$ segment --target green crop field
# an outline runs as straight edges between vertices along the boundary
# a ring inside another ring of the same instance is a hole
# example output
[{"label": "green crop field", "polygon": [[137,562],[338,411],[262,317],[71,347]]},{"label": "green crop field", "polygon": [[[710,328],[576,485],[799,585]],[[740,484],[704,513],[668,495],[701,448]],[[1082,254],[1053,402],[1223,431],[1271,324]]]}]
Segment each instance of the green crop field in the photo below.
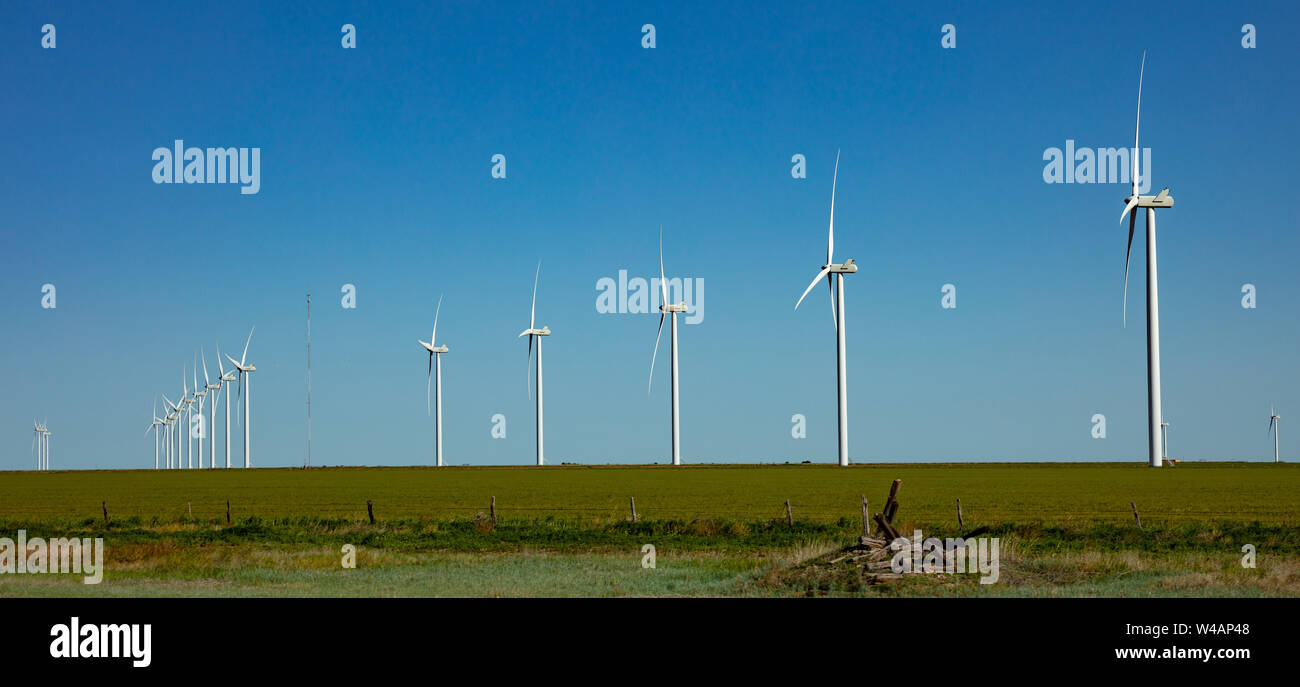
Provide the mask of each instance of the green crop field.
[{"label": "green crop field", "polygon": [[[708,595],[1300,595],[1300,466],[1257,463],[1186,463],[1157,470],[1136,464],[993,464],[760,465],[262,469],[253,470],[0,472],[0,538],[25,529],[31,536],[104,537],[107,561],[103,584],[88,587],[67,576],[0,575],[0,596],[449,595],[463,596]],[[894,479],[902,479],[896,523],[906,536],[919,527],[929,536],[955,536],[981,526],[1003,541],[1004,576],[1002,584],[984,588],[968,579],[909,579],[885,585],[823,574],[815,565],[861,535],[861,498],[878,512]],[[356,570],[340,567],[340,550],[348,544],[358,547]],[[658,566],[649,572],[640,565],[644,544],[658,548]],[[1245,543],[1259,549],[1258,567],[1240,565]],[[956,499],[961,499],[965,523],[957,526]],[[630,518],[633,496],[639,520]],[[495,497],[495,521],[487,517]]]},{"label": "green crop field", "polygon": [[828,522],[859,515],[861,495],[882,504],[893,479],[903,479],[903,516],[927,523],[955,519],[955,499],[961,498],[967,519],[1046,523],[1132,520],[1130,501],[1137,504],[1146,523],[1222,520],[1300,523],[1300,465],[1252,463],[1209,463],[1154,469],[1138,464],[1001,464],[882,464],[841,468],[829,465],[443,468],[353,468],[228,470],[16,472],[0,474],[0,519],[35,521],[99,517],[105,501],[112,516],[171,519],[183,516],[224,519],[227,500],[237,516],[363,518],[367,499],[373,501],[378,517],[427,518],[465,517],[486,510],[495,495],[499,515],[570,518],[621,518],[629,515],[629,498],[635,496],[639,515],[649,519],[760,519],[784,516],[784,501],[789,499],[798,518]]}]

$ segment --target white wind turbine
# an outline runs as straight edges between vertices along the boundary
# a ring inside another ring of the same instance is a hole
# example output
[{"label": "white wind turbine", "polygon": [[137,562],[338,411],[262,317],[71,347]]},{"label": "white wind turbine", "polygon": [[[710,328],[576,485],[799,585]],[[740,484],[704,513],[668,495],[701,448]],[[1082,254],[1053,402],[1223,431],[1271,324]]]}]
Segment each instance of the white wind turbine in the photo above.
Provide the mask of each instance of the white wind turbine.
[{"label": "white wind turbine", "polygon": [[1167,187],[1155,196],[1139,196],[1140,177],[1139,162],[1142,153],[1139,144],[1141,94],[1145,60],[1145,51],[1140,72],[1137,114],[1135,128],[1135,144],[1132,156],[1131,194],[1126,200],[1126,205],[1120,221],[1127,215],[1130,223],[1126,256],[1123,305],[1122,310],[1124,322],[1126,327],[1126,300],[1129,263],[1136,220],[1139,209],[1145,209],[1147,254],[1147,317],[1149,466],[1162,467],[1162,440],[1160,423],[1162,422],[1157,263],[1155,209],[1173,208],[1174,202]]},{"label": "white wind turbine", "polygon": [[227,354],[227,358],[235,367],[241,382],[241,393],[243,397],[244,415],[243,419],[244,435],[243,443],[244,453],[244,468],[251,467],[250,416],[251,394],[251,373],[257,369],[246,362],[247,351],[255,326],[250,331],[241,359],[237,361]]},{"label": "white wind turbine", "polygon": [[155,471],[159,468],[160,443],[159,440],[159,426],[163,425],[163,421],[158,418],[156,414],[156,401],[155,399],[151,425],[145,431],[146,436],[151,429],[154,433],[155,437]]},{"label": "white wind turbine", "polygon": [[827,281],[830,292],[833,319],[837,335],[838,440],[838,463],[842,466],[849,466],[845,327],[844,322],[844,275],[856,273],[857,267],[852,258],[841,264],[833,263],[834,233],[834,202],[838,168],[839,153],[838,150],[833,178],[826,264],[821,269],[795,305],[796,310],[802,301],[819,281],[828,275],[834,275],[834,279]]},{"label": "white wind turbine", "polygon": [[661,314],[650,371],[650,379],[647,390],[649,395],[653,380],[654,366],[661,334],[666,316],[671,312],[670,341],[671,375],[671,456],[673,465],[681,465],[680,446],[679,405],[677,314],[687,312],[687,307],[684,301],[674,304],[668,304],[667,283],[664,272],[661,227],[660,232],[660,264],[661,276],[660,283],[661,299],[659,307]]},{"label": "white wind turbine", "polygon": [[41,451],[40,470],[49,471],[49,460],[50,436],[53,434],[48,429],[44,421],[40,424],[40,432],[42,437],[41,444]]},{"label": "white wind turbine", "polygon": [[225,454],[225,466],[228,470],[231,466],[230,435],[230,407],[228,391],[228,387],[229,383],[236,381],[238,374],[236,370],[226,372],[221,361],[221,356],[218,343],[217,348],[217,356],[219,364],[219,384],[222,385],[220,396],[225,399],[224,408],[225,406],[225,442],[224,446]]},{"label": "white wind turbine", "polygon": [[178,468],[181,457],[179,439],[183,403],[173,403],[164,394],[163,399],[170,411],[167,416],[169,426],[168,443],[168,468],[173,469]]},{"label": "white wind turbine", "polygon": [[[197,412],[200,422],[202,431],[196,436],[197,444],[197,463],[196,467],[201,469],[202,465],[204,438],[208,433],[206,427],[201,425],[204,421],[203,414],[205,401],[207,394],[206,388],[200,388],[197,382],[197,358],[194,371],[194,390],[193,394],[197,407]],[[205,383],[207,375],[205,368]]]},{"label": "white wind turbine", "polygon": [[193,468],[193,446],[191,432],[192,405],[196,399],[190,395],[188,387],[188,380],[184,374],[186,370],[183,365],[183,393],[181,397],[181,402],[184,408],[184,426],[183,430],[185,446],[186,469]]},{"label": "white wind turbine", "polygon": [[1273,436],[1275,444],[1275,463],[1279,462],[1278,421],[1282,418],[1274,412],[1273,405],[1270,405],[1270,416],[1269,431]]},{"label": "white wind turbine", "polygon": [[[536,369],[536,375],[538,383],[538,394],[536,398],[536,459],[538,467],[544,465],[543,398],[542,356],[541,346],[542,337],[551,335],[549,327],[545,326],[539,329],[535,327],[535,310],[537,286],[540,274],[540,260],[535,278],[530,318],[530,327],[519,334],[517,338],[529,336],[528,362],[531,362],[533,341],[536,337],[537,356]],[[530,377],[526,376],[530,382]]]},{"label": "white wind turbine", "polygon": [[442,436],[443,432],[441,388],[441,355],[450,351],[446,345],[438,346],[436,342],[436,330],[443,295],[440,295],[431,336],[429,342],[417,341],[429,354],[429,374],[430,378],[427,382],[426,394],[427,414],[429,411],[428,407],[429,386],[434,376],[436,359],[436,375],[438,391],[436,405],[437,410],[435,420],[436,433],[435,442],[435,464],[439,467],[444,466]]},{"label": "white wind turbine", "polygon": [[[219,391],[221,387],[220,378],[217,384],[212,384],[207,371],[205,354],[201,349],[201,359],[205,374],[205,392],[211,396],[212,402],[209,406],[209,413],[208,424],[206,428],[209,439],[209,468],[215,468],[215,419],[216,407],[219,400]],[[200,450],[200,464],[202,456]]]},{"label": "white wind turbine", "polygon": [[1162,441],[1162,456],[1163,460],[1168,460],[1167,428],[1171,425],[1166,421],[1160,422]]},{"label": "white wind turbine", "polygon": [[32,446],[36,462],[36,470],[39,471],[43,469],[44,461],[44,437],[42,427],[36,420],[33,421],[34,429],[34,437]]}]

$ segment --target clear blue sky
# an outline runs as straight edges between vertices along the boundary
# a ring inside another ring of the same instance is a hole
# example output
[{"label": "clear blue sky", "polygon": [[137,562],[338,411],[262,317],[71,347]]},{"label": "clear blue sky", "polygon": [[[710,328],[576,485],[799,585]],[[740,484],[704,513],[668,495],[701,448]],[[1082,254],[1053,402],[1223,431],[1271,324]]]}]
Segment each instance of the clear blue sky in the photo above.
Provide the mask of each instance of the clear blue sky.
[{"label": "clear blue sky", "polygon": [[[446,293],[438,334],[452,350],[444,359],[445,445],[449,464],[531,464],[534,426],[524,378],[530,288],[537,260],[543,260],[537,322],[554,330],[546,344],[547,454],[551,462],[664,462],[668,450],[666,341],[653,395],[645,391],[658,314],[597,314],[599,278],[657,273],[657,228],[663,224],[668,275],[704,279],[705,320],[680,331],[684,461],[835,460],[834,337],[823,289],[795,312],[794,302],[823,261],[833,158],[840,148],[836,259],[855,257],[862,270],[847,280],[851,453],[855,460],[1144,460],[1146,449],[1144,247],[1136,240],[1128,329],[1120,324],[1124,184],[1044,184],[1045,148],[1131,146],[1139,60],[1148,49],[1141,143],[1152,148],[1155,188],[1171,186],[1178,205],[1159,216],[1164,398],[1173,457],[1271,460],[1267,405],[1279,406],[1283,456],[1300,454],[1297,346],[1297,83],[1293,50],[1300,14],[1294,3],[1087,4],[1079,9],[1044,3],[671,3],[614,8],[610,3],[226,3],[131,6],[34,2],[0,12],[1,121],[0,154],[0,355],[7,363],[0,403],[0,469],[29,468],[32,415],[49,419],[55,468],[152,467],[152,439],[142,434],[158,394],[178,395],[182,368],[200,348],[236,351],[253,324],[255,461],[260,466],[302,465],[305,449],[305,293],[313,293],[314,463],[423,465],[432,462],[432,421],[426,416],[424,350],[439,293]],[[154,185],[151,152],[180,138],[195,146],[261,147],[261,193],[242,196],[235,185]],[[942,284],[958,286],[958,309],[940,309]],[[1242,283],[1258,286],[1258,309],[1240,307]],[[941,25],[957,25],[957,49],[940,48]],[[42,284],[57,285],[57,309],[41,309]],[[1241,48],[1241,24],[1257,26],[1258,48]],[[507,155],[507,179],[492,180],[490,157]],[[358,308],[340,307],[342,284],[356,284]],[[57,49],[41,49],[41,25],[56,25]],[[1108,438],[1091,438],[1092,414],[1106,414]],[[357,49],[340,47],[342,24],[357,26]],[[507,416],[507,439],[490,437],[492,414]],[[807,439],[791,438],[792,414],[807,416]],[[792,179],[790,157],[807,156],[807,179]],[[656,49],[641,48],[642,24],[656,25]]]}]

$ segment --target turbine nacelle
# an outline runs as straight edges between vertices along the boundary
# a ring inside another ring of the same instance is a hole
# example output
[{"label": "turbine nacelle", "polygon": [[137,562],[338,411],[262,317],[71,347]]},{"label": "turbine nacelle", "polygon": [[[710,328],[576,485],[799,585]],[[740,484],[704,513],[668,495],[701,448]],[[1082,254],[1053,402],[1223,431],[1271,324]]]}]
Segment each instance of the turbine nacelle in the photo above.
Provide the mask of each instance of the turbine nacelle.
[{"label": "turbine nacelle", "polygon": [[853,259],[850,259],[841,264],[822,265],[822,269],[827,269],[829,273],[841,273],[850,274],[858,272],[858,268]]},{"label": "turbine nacelle", "polygon": [[689,311],[685,301],[674,304],[660,305],[658,309],[662,312],[675,312],[686,313]]},{"label": "turbine nacelle", "polygon": [[1126,207],[1147,208],[1158,209],[1174,207],[1174,199],[1169,194],[1169,189],[1165,188],[1157,195],[1136,196],[1136,203],[1133,203],[1135,197],[1131,195],[1124,199]]},{"label": "turbine nacelle", "polygon": [[449,349],[446,345],[434,346],[429,343],[422,341],[418,341],[419,344],[431,354],[437,354],[448,353]]},{"label": "turbine nacelle", "polygon": [[521,338],[528,335],[537,336],[548,336],[552,334],[548,327],[544,327],[539,329],[535,328],[529,328],[520,333],[517,338]]}]

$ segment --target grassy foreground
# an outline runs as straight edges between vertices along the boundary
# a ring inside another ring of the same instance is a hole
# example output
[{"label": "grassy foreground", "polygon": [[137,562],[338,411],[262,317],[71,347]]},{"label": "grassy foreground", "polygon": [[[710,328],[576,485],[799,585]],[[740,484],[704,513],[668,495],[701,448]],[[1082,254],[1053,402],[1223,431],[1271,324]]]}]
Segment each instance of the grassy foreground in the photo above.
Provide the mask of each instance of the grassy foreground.
[{"label": "grassy foreground", "polygon": [[[931,465],[763,466],[488,468],[355,468],[231,471],[0,473],[0,536],[104,536],[107,561],[103,584],[88,587],[73,575],[0,575],[0,596],[548,596],[1032,595],[1063,596],[1187,595],[1212,596],[1300,595],[1300,470],[1290,465],[1190,464],[1159,470],[1125,464]],[[996,585],[980,586],[973,575],[918,575],[880,585],[812,565],[861,534],[860,495],[879,508],[894,477],[903,479],[898,520],[906,534],[919,527],[928,536],[949,537],[982,525],[1001,541],[1001,577]],[[1257,568],[1241,567],[1243,544],[1257,548]],[[344,545],[356,547],[355,570],[342,567]],[[656,547],[655,568],[642,567],[645,544]],[[966,528],[958,529],[954,502],[961,497]],[[784,500],[792,502],[795,525],[786,524]],[[1137,503],[1144,527],[1137,529],[1129,502]],[[630,521],[629,497],[635,495],[639,521]],[[486,516],[493,495],[497,500],[497,522]],[[375,524],[366,515],[367,499],[375,502]]]}]

